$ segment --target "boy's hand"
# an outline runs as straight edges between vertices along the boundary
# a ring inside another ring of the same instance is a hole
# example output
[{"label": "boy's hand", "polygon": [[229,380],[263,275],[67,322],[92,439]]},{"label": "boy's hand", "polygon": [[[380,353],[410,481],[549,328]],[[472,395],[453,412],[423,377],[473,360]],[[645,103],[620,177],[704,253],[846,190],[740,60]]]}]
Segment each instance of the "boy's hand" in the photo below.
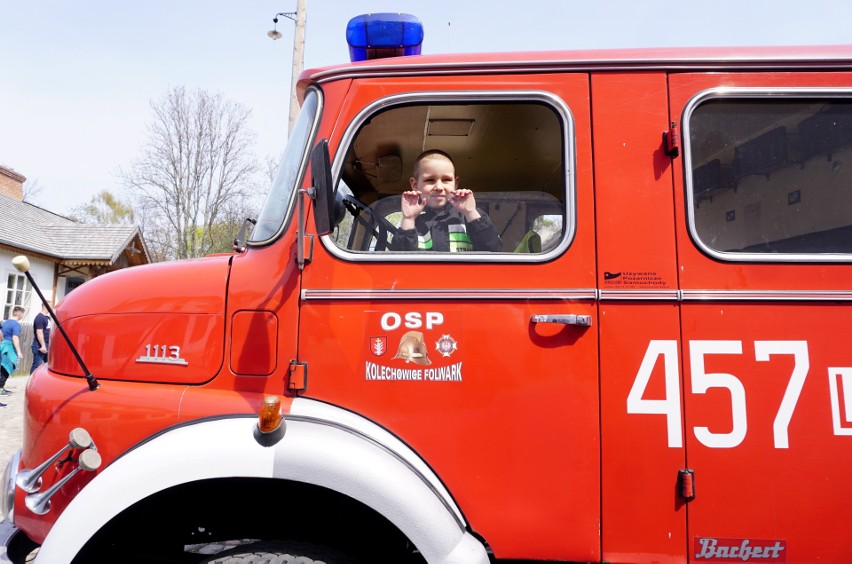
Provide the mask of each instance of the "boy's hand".
[{"label": "boy's hand", "polygon": [[401,203],[401,210],[403,217],[400,227],[402,229],[413,229],[415,220],[422,212],[425,206],[425,200],[421,196],[421,192],[414,190],[402,192]]},{"label": "boy's hand", "polygon": [[460,189],[454,191],[450,196],[449,200],[455,209],[462,213],[467,221],[472,221],[480,218],[481,217],[476,208],[475,198],[472,191],[468,189]]}]

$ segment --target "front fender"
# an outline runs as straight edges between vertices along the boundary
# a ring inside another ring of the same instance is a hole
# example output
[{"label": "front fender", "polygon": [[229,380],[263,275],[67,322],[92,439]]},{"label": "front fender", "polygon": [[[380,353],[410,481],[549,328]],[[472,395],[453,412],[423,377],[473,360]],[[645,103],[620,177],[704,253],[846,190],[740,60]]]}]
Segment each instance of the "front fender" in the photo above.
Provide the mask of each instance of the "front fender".
[{"label": "front fender", "polygon": [[401,530],[430,563],[488,563],[488,557],[482,544],[468,532],[460,511],[436,476],[412,450],[384,429],[355,414],[311,400],[296,399],[286,417],[288,429],[282,440],[272,447],[262,447],[252,438],[256,419],[248,416],[193,422],[170,429],[133,449],[99,473],[74,499],[60,516],[39,551],[37,563],[68,562],[103,525],[130,506],[160,491],[193,481],[232,477],[285,479],[321,486],[351,497],[374,509]]}]

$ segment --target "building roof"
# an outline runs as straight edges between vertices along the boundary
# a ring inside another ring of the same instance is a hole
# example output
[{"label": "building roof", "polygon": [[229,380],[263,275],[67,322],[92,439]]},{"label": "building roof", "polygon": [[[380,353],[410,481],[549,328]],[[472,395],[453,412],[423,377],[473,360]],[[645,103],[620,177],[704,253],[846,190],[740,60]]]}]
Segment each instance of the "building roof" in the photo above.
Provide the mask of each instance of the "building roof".
[{"label": "building roof", "polygon": [[105,225],[82,224],[31,204],[0,195],[0,245],[28,251],[54,259],[65,264],[114,264],[128,247],[143,254],[146,258],[145,263],[150,261],[138,227],[134,225],[115,224]]}]

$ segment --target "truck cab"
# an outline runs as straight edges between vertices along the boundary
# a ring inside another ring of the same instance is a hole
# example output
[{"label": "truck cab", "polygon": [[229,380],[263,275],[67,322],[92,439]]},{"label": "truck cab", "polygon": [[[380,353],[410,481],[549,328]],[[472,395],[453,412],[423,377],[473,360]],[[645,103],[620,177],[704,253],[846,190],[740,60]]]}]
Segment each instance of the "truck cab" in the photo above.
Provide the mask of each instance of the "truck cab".
[{"label": "truck cab", "polygon": [[[130,553],[144,540],[146,555],[193,561],[192,546],[234,540],[233,554],[245,554],[260,544],[277,555],[302,547],[303,555],[323,561],[452,562],[683,562],[687,561],[846,562],[852,558],[847,518],[852,489],[842,470],[852,464],[852,324],[852,199],[852,47],[602,51],[393,57],[306,71],[299,77],[301,111],[263,210],[245,246],[232,255],[133,268],[90,281],[61,302],[56,314],[101,385],[91,392],[67,342],[53,339],[49,366],[37,370],[28,387],[24,448],[6,470],[4,505],[21,531],[9,554],[41,544],[37,562],[98,561]],[[436,148],[452,156],[459,189],[470,189],[499,236],[499,250],[455,252],[393,250],[402,219],[401,202],[419,154]],[[49,488],[75,471],[81,449],[66,440],[77,427],[86,429],[104,464],[72,476],[45,501]],[[44,467],[32,492],[21,487],[20,474],[38,468],[57,451],[63,456]],[[267,404],[280,416],[271,429],[257,426]]]}]

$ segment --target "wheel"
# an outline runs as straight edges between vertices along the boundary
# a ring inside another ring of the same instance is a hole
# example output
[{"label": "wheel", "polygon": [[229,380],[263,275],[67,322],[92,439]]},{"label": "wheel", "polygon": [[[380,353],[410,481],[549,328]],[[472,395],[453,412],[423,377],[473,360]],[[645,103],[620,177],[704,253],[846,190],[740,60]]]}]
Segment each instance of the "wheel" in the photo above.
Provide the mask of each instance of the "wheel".
[{"label": "wheel", "polygon": [[202,564],[354,564],[354,560],[330,548],[306,543],[291,541],[262,541],[244,545],[220,553],[202,561]]}]

